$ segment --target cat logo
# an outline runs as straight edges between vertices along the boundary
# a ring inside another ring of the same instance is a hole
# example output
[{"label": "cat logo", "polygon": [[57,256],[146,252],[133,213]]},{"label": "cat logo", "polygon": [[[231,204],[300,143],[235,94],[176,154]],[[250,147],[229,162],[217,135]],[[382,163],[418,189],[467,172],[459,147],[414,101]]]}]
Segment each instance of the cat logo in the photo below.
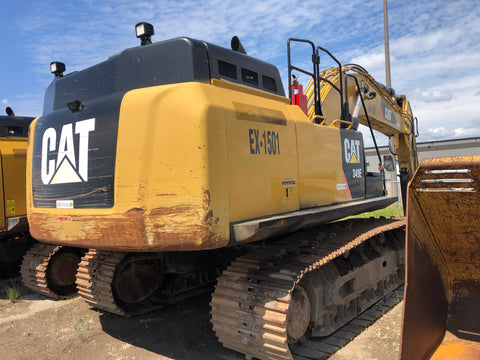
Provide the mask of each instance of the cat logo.
[{"label": "cat logo", "polygon": [[361,162],[360,145],[360,140],[350,139],[345,138],[344,141],[344,148],[345,162],[348,163],[357,164]]},{"label": "cat logo", "polygon": [[384,118],[387,120],[392,122],[392,111],[389,107],[385,107],[384,110]]},{"label": "cat logo", "polygon": [[[44,132],[42,140],[41,167],[41,178],[44,185],[84,182],[88,182],[88,163],[89,133],[95,130],[95,117],[77,122],[63,125],[57,150],[56,146],[57,134],[55,129],[51,127]],[[78,146],[74,146],[74,134],[78,135]],[[78,154],[78,167],[77,164],[76,150]],[[55,157],[55,151],[56,153],[56,159],[50,157]]]},{"label": "cat logo", "polygon": [[389,106],[387,103],[382,100],[382,107],[384,120],[388,121],[398,126],[397,120],[394,112]]}]

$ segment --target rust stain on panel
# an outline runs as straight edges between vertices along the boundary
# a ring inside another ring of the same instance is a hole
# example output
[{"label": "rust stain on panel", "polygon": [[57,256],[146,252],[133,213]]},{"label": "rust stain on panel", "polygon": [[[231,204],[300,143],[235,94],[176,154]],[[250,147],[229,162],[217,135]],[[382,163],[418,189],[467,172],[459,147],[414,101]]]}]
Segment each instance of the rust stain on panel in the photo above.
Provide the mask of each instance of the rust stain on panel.
[{"label": "rust stain on panel", "polygon": [[192,207],[184,206],[173,208],[158,208],[148,212],[140,208],[133,208],[121,215],[109,216],[99,216],[73,215],[58,217],[47,214],[31,214],[31,220],[32,224],[31,229],[32,234],[36,239],[50,243],[82,247],[96,248],[100,250],[133,251],[185,251],[211,249],[227,246],[228,239],[221,239],[212,233],[211,226],[213,215],[212,211],[204,212]]},{"label": "rust stain on panel", "polygon": [[179,206],[181,207],[167,208],[158,208],[151,210],[150,215],[150,216],[155,217],[163,216],[176,215],[188,214],[192,213],[193,210],[194,212],[194,208],[187,206]]}]

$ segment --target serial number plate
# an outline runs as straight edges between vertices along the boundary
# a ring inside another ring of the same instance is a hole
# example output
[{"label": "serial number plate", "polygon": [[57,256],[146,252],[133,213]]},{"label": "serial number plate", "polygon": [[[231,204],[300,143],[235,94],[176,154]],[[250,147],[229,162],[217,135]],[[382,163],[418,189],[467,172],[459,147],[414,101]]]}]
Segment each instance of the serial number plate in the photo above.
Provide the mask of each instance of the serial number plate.
[{"label": "serial number plate", "polygon": [[72,209],[74,208],[74,204],[73,200],[56,200],[56,208],[67,209]]},{"label": "serial number plate", "polygon": [[249,135],[250,153],[256,155],[256,154],[273,155],[280,155],[280,140],[279,133],[274,131],[264,131],[257,129],[249,129]]}]

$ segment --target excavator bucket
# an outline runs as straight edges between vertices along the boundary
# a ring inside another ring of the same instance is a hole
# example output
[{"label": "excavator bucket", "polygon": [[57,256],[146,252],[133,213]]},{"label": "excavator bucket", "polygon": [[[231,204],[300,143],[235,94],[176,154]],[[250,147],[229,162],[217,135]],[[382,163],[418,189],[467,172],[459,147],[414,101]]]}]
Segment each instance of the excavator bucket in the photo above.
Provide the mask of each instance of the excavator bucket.
[{"label": "excavator bucket", "polygon": [[403,326],[400,355],[400,360],[441,359],[480,359],[480,155],[424,159],[409,185],[407,203],[407,261],[406,287],[404,303]]}]

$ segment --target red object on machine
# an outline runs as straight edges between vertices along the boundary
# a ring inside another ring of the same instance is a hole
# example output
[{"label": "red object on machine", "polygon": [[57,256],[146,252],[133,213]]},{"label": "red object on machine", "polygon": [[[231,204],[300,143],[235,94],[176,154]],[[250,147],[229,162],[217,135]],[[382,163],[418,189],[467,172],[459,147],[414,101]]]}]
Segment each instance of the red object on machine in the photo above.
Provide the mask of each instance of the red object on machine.
[{"label": "red object on machine", "polygon": [[307,97],[303,92],[303,85],[297,83],[293,83],[291,86],[292,94],[292,105],[297,105],[303,110],[306,115],[308,115],[307,101]]}]

